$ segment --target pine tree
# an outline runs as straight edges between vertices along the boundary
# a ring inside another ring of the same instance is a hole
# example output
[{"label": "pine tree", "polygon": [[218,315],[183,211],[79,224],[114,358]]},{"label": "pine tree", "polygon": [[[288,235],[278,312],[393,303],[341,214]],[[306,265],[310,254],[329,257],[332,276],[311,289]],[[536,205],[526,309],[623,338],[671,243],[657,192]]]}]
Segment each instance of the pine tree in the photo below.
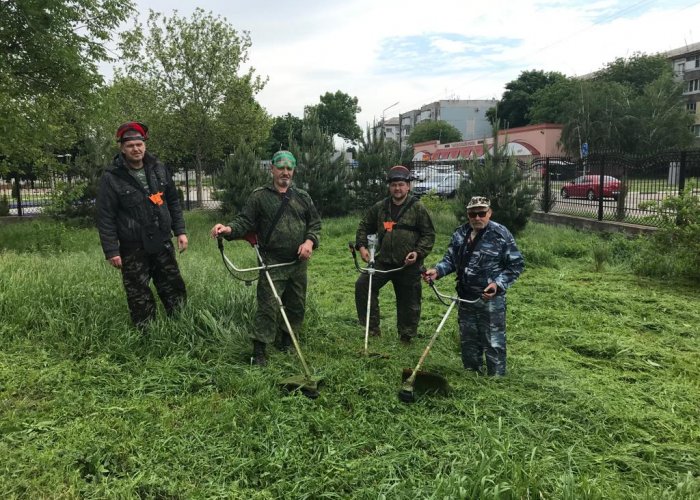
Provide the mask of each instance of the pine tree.
[{"label": "pine tree", "polygon": [[348,188],[350,184],[350,175],[342,155],[333,161],[334,147],[332,137],[321,129],[316,108],[311,107],[306,110],[302,132],[302,144],[290,147],[297,160],[297,170],[294,178],[295,184],[308,192],[320,214],[324,216],[336,216],[348,214],[351,203],[351,196]]},{"label": "pine tree", "polygon": [[221,210],[224,214],[232,216],[239,212],[249,196],[255,188],[270,182],[270,175],[268,169],[262,166],[253,149],[248,145],[244,143],[238,146],[234,154],[228,157],[224,164],[222,175],[217,180],[218,187],[221,191],[217,193],[217,197],[222,203]]},{"label": "pine tree", "polygon": [[495,128],[492,154],[485,157],[483,164],[475,162],[468,167],[469,182],[462,183],[458,191],[458,203],[455,213],[460,220],[466,220],[466,212],[465,207],[472,196],[484,196],[490,199],[493,212],[492,220],[504,225],[515,235],[524,229],[534,209],[534,202],[538,187],[527,185],[523,180],[523,175],[514,158],[507,154],[506,146],[500,146],[498,142],[498,132]]}]

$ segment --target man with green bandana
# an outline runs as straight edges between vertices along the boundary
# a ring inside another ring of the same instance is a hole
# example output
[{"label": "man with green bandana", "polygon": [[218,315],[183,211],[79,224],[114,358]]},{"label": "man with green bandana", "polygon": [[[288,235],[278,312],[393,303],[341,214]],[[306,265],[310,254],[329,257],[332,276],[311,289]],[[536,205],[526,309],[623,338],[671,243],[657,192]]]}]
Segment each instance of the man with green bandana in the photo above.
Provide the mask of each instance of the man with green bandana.
[{"label": "man with green bandana", "polygon": [[[318,248],[321,223],[319,215],[308,193],[292,185],[292,180],[296,167],[296,158],[288,151],[279,151],[273,156],[271,168],[272,183],[254,190],[242,210],[228,225],[216,224],[211,231],[212,238],[224,237],[228,240],[239,239],[251,231],[257,234],[261,252],[266,265],[295,261],[295,265],[269,269],[271,277],[277,292],[281,298],[290,323],[296,333],[304,320],[308,262],[314,249]],[[251,335],[253,342],[253,363],[262,366],[267,365],[266,346],[278,338],[283,351],[291,347],[291,339],[281,316],[277,302],[267,281],[261,272],[257,287],[257,310],[254,329]]]}]

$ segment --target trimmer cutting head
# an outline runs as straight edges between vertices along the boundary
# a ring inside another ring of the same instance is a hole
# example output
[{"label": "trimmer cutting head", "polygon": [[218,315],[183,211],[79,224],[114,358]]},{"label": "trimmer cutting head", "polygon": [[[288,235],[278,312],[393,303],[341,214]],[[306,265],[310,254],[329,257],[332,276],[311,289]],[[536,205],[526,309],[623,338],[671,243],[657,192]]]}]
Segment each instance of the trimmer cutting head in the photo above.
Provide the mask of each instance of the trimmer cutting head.
[{"label": "trimmer cutting head", "polygon": [[417,372],[413,383],[408,383],[408,379],[413,375],[413,370],[409,368],[404,368],[402,374],[402,379],[404,383],[398,395],[400,400],[407,403],[415,401],[415,392],[443,395],[449,395],[450,387],[447,379],[440,375],[434,373],[422,371]]},{"label": "trimmer cutting head", "polygon": [[323,383],[322,379],[315,377],[308,378],[303,375],[297,375],[281,380],[278,384],[288,393],[292,393],[298,391],[302,393],[305,396],[311,399],[316,399],[319,395],[318,389]]}]

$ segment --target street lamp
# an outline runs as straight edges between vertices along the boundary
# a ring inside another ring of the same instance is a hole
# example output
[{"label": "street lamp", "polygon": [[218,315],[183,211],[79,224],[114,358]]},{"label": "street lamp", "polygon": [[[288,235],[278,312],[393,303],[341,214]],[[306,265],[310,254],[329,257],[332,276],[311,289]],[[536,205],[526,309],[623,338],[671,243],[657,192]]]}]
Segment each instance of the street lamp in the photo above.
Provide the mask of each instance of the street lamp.
[{"label": "street lamp", "polygon": [[387,107],[382,110],[381,119],[382,135],[385,136],[385,111],[399,104],[399,101],[398,101]]}]

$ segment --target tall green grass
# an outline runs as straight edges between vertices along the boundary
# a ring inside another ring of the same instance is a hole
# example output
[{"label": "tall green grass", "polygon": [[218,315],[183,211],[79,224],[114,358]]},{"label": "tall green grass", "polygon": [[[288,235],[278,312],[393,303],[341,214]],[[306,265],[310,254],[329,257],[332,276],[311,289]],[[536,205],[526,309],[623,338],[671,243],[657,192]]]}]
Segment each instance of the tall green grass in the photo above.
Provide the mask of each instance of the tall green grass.
[{"label": "tall green grass", "polygon": [[[398,402],[401,368],[413,366],[447,310],[425,288],[420,340],[408,348],[398,344],[393,295],[389,284],[381,293],[383,337],[371,339],[370,349],[390,354],[388,361],[358,357],[364,331],[356,322],[353,290],[356,274],[346,243],[354,239],[357,217],[325,221],[321,246],[311,259],[307,319],[299,337],[313,371],[326,380],[318,400],[282,393],[275,383],[301,371],[297,358],[273,350],[266,369],[250,367],[248,333],[254,321],[255,290],[227,275],[216,247],[206,234],[215,221],[209,214],[188,214],[190,250],[178,257],[189,290],[189,304],[176,319],[158,318],[143,338],[131,328],[118,272],[104,262],[95,230],[71,229],[44,222],[0,227],[0,491],[4,498],[581,498],[691,499],[700,497],[700,426],[698,421],[700,292],[686,285],[640,278],[628,271],[635,244],[609,239],[605,267],[597,270],[594,252],[600,236],[531,224],[517,240],[526,257],[527,270],[508,295],[509,376],[499,380],[474,376],[461,369],[455,316],[450,317],[424,368],[448,377],[453,390],[449,397],[421,396],[414,406]],[[435,213],[439,235],[428,265],[438,261],[458,221]],[[227,254],[237,262],[253,262],[250,248],[239,242],[227,245]],[[445,293],[453,290],[452,278],[437,283]]]}]

